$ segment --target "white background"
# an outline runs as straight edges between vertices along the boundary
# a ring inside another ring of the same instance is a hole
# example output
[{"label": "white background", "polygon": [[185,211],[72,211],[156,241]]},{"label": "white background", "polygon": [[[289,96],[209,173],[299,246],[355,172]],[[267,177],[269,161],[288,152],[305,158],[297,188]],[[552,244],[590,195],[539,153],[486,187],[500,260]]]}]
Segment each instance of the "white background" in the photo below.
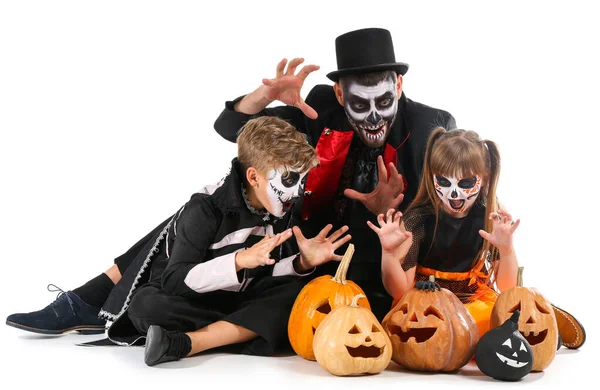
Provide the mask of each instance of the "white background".
[{"label": "white background", "polygon": [[[117,256],[182,205],[194,191],[223,177],[236,153],[236,146],[218,137],[212,126],[227,100],[256,89],[263,77],[272,77],[279,59],[300,56],[322,67],[305,82],[304,97],[315,83],[331,84],[325,75],[336,68],[334,40],[340,34],[362,27],[385,27],[392,32],[397,60],[411,64],[403,84],[408,98],[452,112],[461,128],[471,129],[498,143],[503,160],[499,197],[521,224],[516,234],[516,248],[527,285],[536,287],[553,302],[576,315],[586,327],[589,340],[577,354],[563,349],[545,373],[527,376],[528,385],[564,386],[597,379],[591,364],[596,352],[597,284],[597,157],[599,62],[597,55],[600,30],[592,2],[467,2],[239,1],[118,1],[2,1],[0,7],[0,240],[2,252],[1,316],[42,308],[56,297],[44,289],[49,282],[69,290],[106,270]],[[282,386],[319,385],[360,387],[395,383],[410,386],[437,383],[465,388],[489,383],[472,368],[457,375],[418,375],[398,371],[394,366],[376,378],[333,378],[316,364],[296,358],[261,358],[209,355],[151,369],[143,364],[141,349],[83,348],[73,344],[99,337],[71,335],[57,338],[37,337],[2,325],[1,369],[3,382],[18,381],[32,387],[51,385],[55,388],[115,386],[154,388],[176,385],[206,388],[217,385],[267,386],[264,381],[271,377]]]}]

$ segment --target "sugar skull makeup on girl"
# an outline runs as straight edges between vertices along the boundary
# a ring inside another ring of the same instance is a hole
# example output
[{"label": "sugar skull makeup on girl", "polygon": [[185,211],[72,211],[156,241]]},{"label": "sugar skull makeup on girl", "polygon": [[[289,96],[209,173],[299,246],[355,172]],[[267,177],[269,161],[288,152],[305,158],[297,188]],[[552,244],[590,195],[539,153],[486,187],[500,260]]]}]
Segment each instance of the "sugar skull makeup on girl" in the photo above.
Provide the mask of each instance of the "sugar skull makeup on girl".
[{"label": "sugar skull makeup on girl", "polygon": [[447,212],[456,213],[456,217],[464,217],[476,200],[481,188],[481,176],[477,175],[472,175],[460,178],[450,177],[445,177],[439,174],[434,174],[433,179],[436,192],[444,204]]}]

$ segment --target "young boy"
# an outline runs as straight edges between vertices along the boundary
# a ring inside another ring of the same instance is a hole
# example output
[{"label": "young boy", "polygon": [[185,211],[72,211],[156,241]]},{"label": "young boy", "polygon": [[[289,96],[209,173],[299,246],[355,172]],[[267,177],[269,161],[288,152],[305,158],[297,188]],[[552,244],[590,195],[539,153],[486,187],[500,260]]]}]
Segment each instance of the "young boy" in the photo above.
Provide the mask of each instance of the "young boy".
[{"label": "young boy", "polygon": [[238,157],[233,160],[230,173],[217,185],[194,195],[172,218],[158,235],[152,248],[141,250],[145,261],[139,266],[129,267],[111,295],[127,292],[124,304],[108,330],[108,338],[116,343],[131,345],[146,334],[145,363],[151,365],[175,360],[217,347],[238,344],[239,352],[247,354],[268,355],[281,351],[287,344],[287,321],[295,299],[303,285],[298,280],[299,276],[308,275],[315,266],[340,257],[333,252],[351,238],[345,234],[347,228],[340,229],[327,238],[331,226],[326,227],[315,239],[305,239],[298,227],[294,229],[300,253],[291,253],[283,243],[292,236],[287,213],[302,194],[305,179],[309,169],[318,164],[316,154],[303,135],[285,121],[271,116],[250,120],[244,127],[238,139]]}]

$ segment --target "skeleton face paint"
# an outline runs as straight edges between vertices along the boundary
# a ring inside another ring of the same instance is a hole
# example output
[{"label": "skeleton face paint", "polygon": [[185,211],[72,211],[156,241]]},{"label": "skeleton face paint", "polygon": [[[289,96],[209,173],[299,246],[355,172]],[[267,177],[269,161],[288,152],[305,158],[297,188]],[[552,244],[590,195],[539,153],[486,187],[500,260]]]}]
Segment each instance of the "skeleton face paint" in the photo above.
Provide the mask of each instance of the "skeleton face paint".
[{"label": "skeleton face paint", "polygon": [[476,200],[481,188],[481,177],[478,175],[461,178],[445,177],[436,173],[433,177],[436,192],[446,207],[449,212],[456,213],[456,217],[462,217],[466,215]]},{"label": "skeleton face paint", "polygon": [[276,170],[271,170],[268,175],[267,194],[269,204],[268,211],[273,215],[277,217],[281,217],[293,207],[294,203],[298,201],[302,195],[308,172],[302,173],[291,171],[286,175],[283,169]]},{"label": "skeleton face paint", "polygon": [[344,108],[350,123],[364,144],[372,148],[377,148],[383,145],[395,120],[398,106],[398,98],[397,94],[396,83],[392,78],[387,77],[374,86],[363,85],[352,79],[348,80],[344,85]]}]

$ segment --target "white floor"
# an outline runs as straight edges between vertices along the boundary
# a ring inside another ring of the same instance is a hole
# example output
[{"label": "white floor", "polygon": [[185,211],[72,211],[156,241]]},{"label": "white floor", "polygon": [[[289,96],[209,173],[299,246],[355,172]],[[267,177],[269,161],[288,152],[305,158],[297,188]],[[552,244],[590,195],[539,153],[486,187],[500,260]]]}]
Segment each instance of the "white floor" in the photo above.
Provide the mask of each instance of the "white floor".
[{"label": "white floor", "polygon": [[[30,389],[45,388],[55,390],[113,388],[166,389],[176,386],[201,390],[221,386],[229,388],[296,388],[316,385],[327,389],[344,388],[361,388],[386,385],[399,386],[427,386],[464,389],[497,386],[542,386],[546,388],[592,388],[596,374],[594,364],[596,348],[589,340],[580,351],[571,351],[561,347],[554,361],[545,372],[528,375],[516,385],[496,381],[484,376],[472,362],[455,374],[423,374],[408,372],[393,363],[381,374],[362,377],[335,377],[326,372],[315,362],[310,362],[296,356],[267,358],[219,354],[208,354],[152,367],[146,366],[143,361],[143,347],[83,347],[76,344],[101,338],[101,336],[82,336],[74,333],[58,337],[35,335],[4,326],[0,330],[2,341],[2,363],[0,367],[3,388],[21,388]],[[583,384],[592,381],[588,386]]]}]

